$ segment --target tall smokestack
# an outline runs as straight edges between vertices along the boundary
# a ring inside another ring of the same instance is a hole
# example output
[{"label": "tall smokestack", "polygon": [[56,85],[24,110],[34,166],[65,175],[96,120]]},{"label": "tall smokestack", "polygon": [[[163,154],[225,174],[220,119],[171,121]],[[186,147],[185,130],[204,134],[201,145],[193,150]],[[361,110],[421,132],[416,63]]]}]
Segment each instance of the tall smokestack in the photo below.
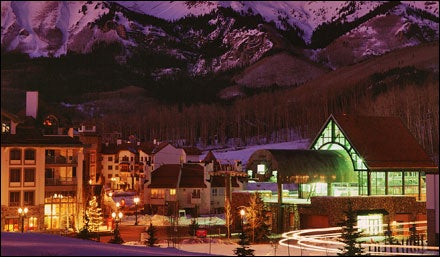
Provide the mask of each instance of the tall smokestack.
[{"label": "tall smokestack", "polygon": [[27,91],[26,94],[26,116],[31,116],[35,119],[36,119],[38,110],[38,91]]}]

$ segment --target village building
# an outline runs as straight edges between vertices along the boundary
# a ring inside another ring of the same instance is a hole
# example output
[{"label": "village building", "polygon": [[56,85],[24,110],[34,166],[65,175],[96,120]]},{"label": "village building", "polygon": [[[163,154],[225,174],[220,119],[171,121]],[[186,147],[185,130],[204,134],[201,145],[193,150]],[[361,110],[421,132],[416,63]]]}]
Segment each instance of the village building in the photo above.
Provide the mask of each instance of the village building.
[{"label": "village building", "polygon": [[21,231],[66,230],[73,230],[83,226],[84,201],[85,195],[83,163],[84,159],[84,145],[78,138],[73,136],[73,128],[57,115],[50,112],[38,110],[39,105],[38,92],[32,91],[26,93],[26,115],[14,115],[2,110],[1,163],[1,231]]},{"label": "village building", "polygon": [[[438,168],[399,119],[394,117],[382,117],[343,115],[330,115],[320,131],[312,142],[308,150],[277,150],[263,149],[255,151],[249,159],[246,169],[250,178],[245,192],[235,192],[232,196],[233,207],[246,206],[250,192],[260,192],[270,209],[270,221],[273,231],[279,233],[295,229],[330,227],[338,226],[342,219],[349,200],[357,213],[358,226],[370,235],[383,235],[385,230],[390,229],[397,235],[409,235],[412,224],[416,225],[419,233],[426,233],[426,224],[418,224],[427,219],[427,196],[436,193],[427,191],[427,178],[438,173]],[[431,234],[431,242],[438,241],[438,229]],[[432,213],[429,219],[434,228],[435,221]],[[276,185],[276,190],[268,185]],[[436,188],[438,193],[438,174]]]}]

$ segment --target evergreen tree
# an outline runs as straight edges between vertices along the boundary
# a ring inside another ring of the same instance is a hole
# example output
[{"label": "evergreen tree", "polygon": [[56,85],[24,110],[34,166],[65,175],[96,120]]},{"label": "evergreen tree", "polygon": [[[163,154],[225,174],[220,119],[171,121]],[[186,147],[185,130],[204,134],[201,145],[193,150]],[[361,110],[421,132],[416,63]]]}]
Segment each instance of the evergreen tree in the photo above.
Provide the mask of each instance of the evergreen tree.
[{"label": "evergreen tree", "polygon": [[243,230],[239,236],[240,240],[239,242],[240,246],[233,250],[235,255],[240,256],[254,256],[254,250],[248,247],[249,243],[249,242],[247,237]]},{"label": "evergreen tree", "polygon": [[121,236],[121,234],[120,236],[119,226],[117,225],[114,230],[114,237],[109,240],[108,242],[111,243],[116,244],[120,244],[124,243],[124,241]]},{"label": "evergreen tree", "polygon": [[252,243],[259,242],[267,242],[270,234],[270,229],[269,229],[267,212],[268,212],[260,193],[255,194],[251,195],[249,206],[245,208],[245,214],[247,222],[247,231],[252,237]]},{"label": "evergreen tree", "polygon": [[342,228],[342,232],[340,238],[338,238],[338,241],[343,243],[346,245],[341,249],[341,252],[338,252],[338,256],[351,256],[362,255],[364,252],[362,247],[358,239],[363,236],[362,232],[356,228],[357,222],[356,212],[352,208],[352,204],[350,200],[348,203],[348,210],[344,211],[346,218],[339,224]]},{"label": "evergreen tree", "polygon": [[90,231],[98,231],[101,224],[102,224],[103,220],[102,213],[102,209],[98,207],[98,204],[96,196],[93,196],[91,200],[89,201],[89,205],[86,211],[86,214],[89,219],[88,225]]},{"label": "evergreen tree", "polygon": [[189,233],[191,236],[195,236],[196,234],[196,232],[199,227],[198,223],[197,223],[196,219],[192,219],[191,222],[191,224],[189,226]]},{"label": "evergreen tree", "polygon": [[147,232],[149,236],[147,240],[145,242],[146,245],[152,247],[157,246],[155,245],[158,240],[158,238],[156,236],[157,229],[155,228],[151,222],[147,230]]},{"label": "evergreen tree", "polygon": [[76,236],[78,238],[84,239],[91,240],[93,236],[91,232],[90,231],[89,222],[89,218],[87,214],[88,213],[85,213],[84,218],[84,226],[81,228],[79,232]]}]

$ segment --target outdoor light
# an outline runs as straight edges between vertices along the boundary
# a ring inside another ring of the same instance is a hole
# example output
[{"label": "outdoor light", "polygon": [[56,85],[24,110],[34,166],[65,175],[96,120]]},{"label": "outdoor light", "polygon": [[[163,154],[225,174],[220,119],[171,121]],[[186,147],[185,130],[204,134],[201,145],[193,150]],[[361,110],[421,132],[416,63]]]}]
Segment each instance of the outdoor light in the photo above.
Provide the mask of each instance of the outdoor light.
[{"label": "outdoor light", "polygon": [[20,207],[18,210],[19,215],[21,216],[21,220],[22,224],[21,231],[23,234],[24,230],[24,219],[26,215],[28,212],[28,208],[26,207],[23,209]]},{"label": "outdoor light", "polygon": [[138,225],[138,212],[137,214],[138,208],[138,204],[140,199],[138,198],[140,197],[136,197],[134,198],[135,208],[135,224],[133,225]]},{"label": "outdoor light", "polygon": [[123,216],[122,212],[118,211],[118,213],[114,212],[112,212],[112,218],[114,219],[115,223],[114,235],[114,239],[113,239],[115,242],[122,241],[121,236],[120,238],[119,227],[119,223]]},{"label": "outdoor light", "polygon": [[119,210],[120,204],[118,201],[116,204],[117,209]]},{"label": "outdoor light", "polygon": [[246,210],[242,209],[240,210],[241,220],[242,233],[244,233],[244,223],[243,219],[244,220],[245,211]]}]

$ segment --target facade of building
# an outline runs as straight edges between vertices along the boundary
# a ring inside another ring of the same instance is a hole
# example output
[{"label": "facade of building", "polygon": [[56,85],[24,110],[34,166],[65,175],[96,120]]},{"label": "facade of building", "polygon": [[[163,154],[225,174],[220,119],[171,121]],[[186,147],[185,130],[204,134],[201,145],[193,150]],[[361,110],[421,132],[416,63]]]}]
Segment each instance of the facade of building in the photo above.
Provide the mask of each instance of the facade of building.
[{"label": "facade of building", "polygon": [[243,189],[243,179],[238,179],[247,175],[241,171],[241,165],[222,165],[216,159],[212,152],[209,152],[205,159],[199,162],[195,162],[179,164],[165,164],[154,170],[151,174],[151,180],[145,183],[144,196],[145,203],[147,207],[147,212],[168,215],[177,215],[178,211],[182,210],[194,217],[204,214],[215,213],[224,213],[225,199],[230,198],[231,192],[238,191]]},{"label": "facade of building", "polygon": [[[26,116],[18,119],[2,110],[2,126],[1,149],[1,223],[2,231],[21,231],[63,230],[68,229],[77,230],[83,226],[84,200],[83,174],[84,146],[73,134],[73,129],[62,125],[59,121],[58,117],[52,114],[45,114],[38,117],[38,92],[28,92],[26,102]],[[27,210],[27,214],[23,211],[19,214],[19,210]],[[42,125],[37,121],[42,119]]]}]

